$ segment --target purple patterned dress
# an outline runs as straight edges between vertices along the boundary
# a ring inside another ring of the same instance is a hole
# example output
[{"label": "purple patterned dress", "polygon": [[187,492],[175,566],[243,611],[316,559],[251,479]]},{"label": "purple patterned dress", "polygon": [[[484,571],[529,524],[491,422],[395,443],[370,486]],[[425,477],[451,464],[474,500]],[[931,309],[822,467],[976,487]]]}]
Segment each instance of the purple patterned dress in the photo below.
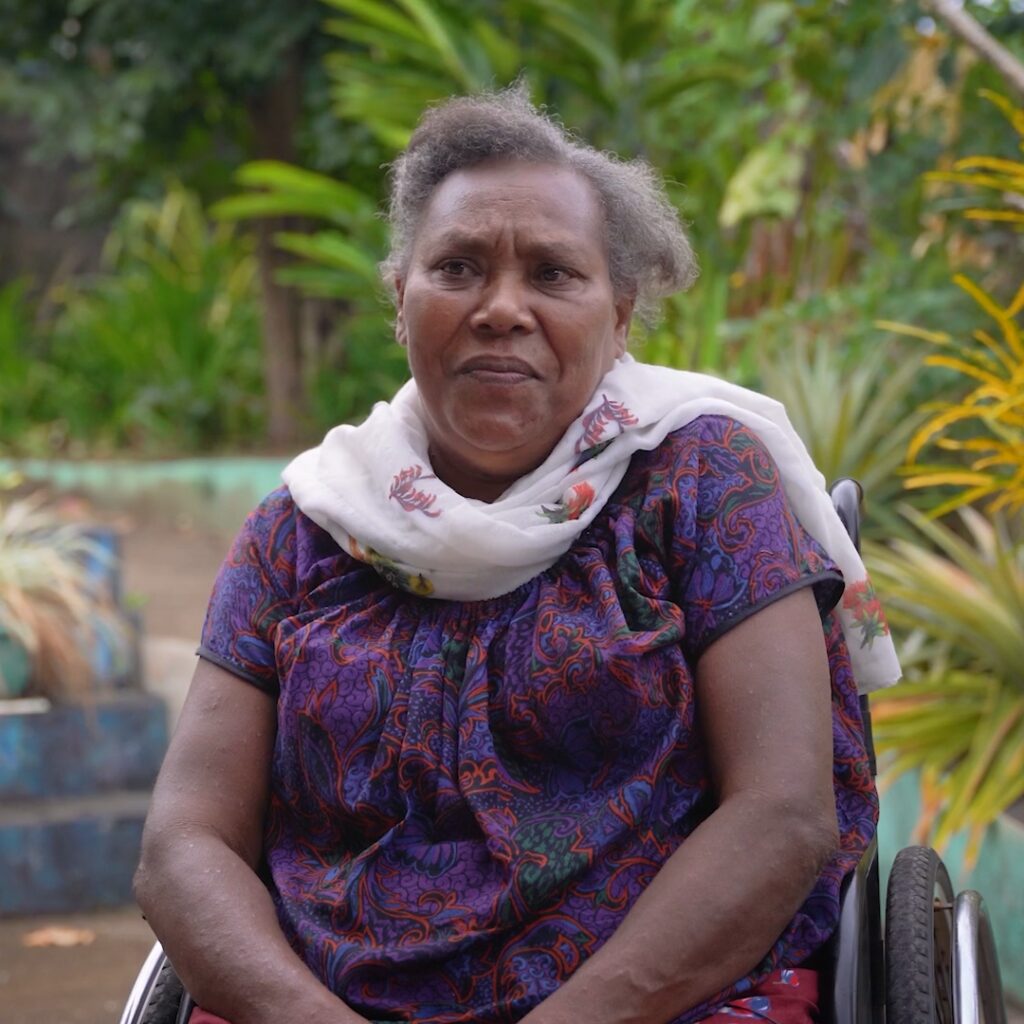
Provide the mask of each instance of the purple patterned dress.
[{"label": "purple patterned dress", "polygon": [[877,802],[865,755],[857,700],[842,636],[830,611],[843,591],[838,571],[790,513],[771,459],[755,435],[727,417],[702,417],[668,436],[656,451],[638,453],[606,507],[555,565],[509,594],[478,602],[431,600],[396,589],[297,510],[285,488],[272,493],[250,516],[217,577],[199,653],[277,697],[278,725],[264,847],[281,928],[313,972],[355,1010],[373,1020],[515,1022],[569,977],[612,933],[659,867],[713,809],[704,744],[695,716],[693,667],[708,644],[755,611],[800,587],[813,586],[822,615],[832,674],[835,790],[842,846],[791,923],[755,972],[678,1021],[696,1020],[779,969],[799,965],[827,939],[837,921],[839,885],[874,834]]}]

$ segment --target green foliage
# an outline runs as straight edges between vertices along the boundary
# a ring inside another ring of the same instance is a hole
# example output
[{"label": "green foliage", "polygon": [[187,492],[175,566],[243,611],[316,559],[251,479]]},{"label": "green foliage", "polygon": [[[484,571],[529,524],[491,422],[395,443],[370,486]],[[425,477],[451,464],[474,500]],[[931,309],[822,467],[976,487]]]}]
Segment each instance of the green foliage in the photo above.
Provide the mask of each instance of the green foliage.
[{"label": "green foliage", "polygon": [[[964,211],[964,216],[971,220],[982,222],[1024,225],[1024,211],[1019,206],[1024,197],[1024,162],[990,155],[966,157],[955,162],[951,171],[937,171],[927,175],[930,180],[955,183],[996,193],[996,205],[972,206]],[[1009,100],[989,90],[982,90],[980,94],[1003,113],[1018,137],[1017,149],[1024,154],[1024,108],[1015,107]]]},{"label": "green foliage", "polygon": [[333,226],[310,234],[294,231],[278,232],[274,240],[284,250],[302,258],[303,263],[288,265],[279,275],[282,283],[297,285],[310,295],[347,300],[355,309],[365,312],[379,304],[380,281],[377,272],[377,262],[383,257],[386,239],[383,223],[376,217],[376,203],[371,197],[348,185],[327,176],[274,161],[257,161],[244,165],[236,175],[236,182],[253,190],[220,201],[211,208],[213,215],[225,220],[243,220],[267,217],[301,217],[317,219]]},{"label": "green foliage", "polygon": [[[952,281],[977,304],[994,327],[974,330],[969,338],[882,320],[878,326],[933,344],[939,350],[925,359],[927,365],[956,374],[970,389],[963,397],[944,392],[921,405],[924,421],[907,441],[908,485],[932,499],[930,517],[906,511],[919,536],[869,550],[872,573],[896,626],[908,632],[903,658],[913,683],[876,697],[874,718],[878,747],[892,752],[894,772],[920,767],[926,800],[920,831],[942,845],[959,829],[969,829],[968,861],[976,855],[984,829],[996,815],[1024,794],[1024,541],[1001,521],[989,522],[967,504],[985,500],[989,512],[1024,510],[1024,338],[1019,320],[1024,304],[1024,287],[1004,306],[966,274],[956,274]],[[930,175],[933,180],[997,190],[1003,206],[966,211],[972,219],[1013,226],[1022,223],[1015,204],[1024,194],[1024,169],[1018,162],[989,155],[958,161],[953,171]],[[929,445],[964,459],[958,464],[917,462],[920,452]],[[963,535],[933,520],[959,508]],[[1024,114],[996,99],[1023,138]],[[956,488],[953,497],[935,497],[937,488]]]},{"label": "green foliage", "polygon": [[[970,339],[955,339],[945,332],[934,332],[881,322],[895,331],[916,336],[939,347],[941,353],[928,356],[925,363],[953,371],[974,386],[960,399],[936,399],[924,407],[928,419],[915,433],[908,444],[907,459],[911,463],[907,486],[912,488],[957,487],[956,493],[931,509],[936,518],[968,503],[985,500],[991,511],[1019,512],[1024,506],[1024,338],[1018,321],[1024,305],[1024,285],[1006,308],[1001,306],[972,280],[957,274],[953,281],[975,299],[996,325],[996,332],[977,328]],[[967,465],[928,464],[917,461],[921,450],[930,443],[945,452],[962,453],[968,457]]]},{"label": "green foliage", "polygon": [[[936,505],[931,512],[937,517],[963,505],[984,500],[991,511],[1024,511],[1024,332],[1020,323],[1024,306],[1024,285],[1015,280],[1016,293],[1004,307],[983,287],[963,274],[956,274],[953,282],[972,298],[993,326],[974,330],[969,338],[957,338],[945,331],[932,331],[884,321],[881,326],[928,341],[941,349],[926,360],[929,365],[951,370],[972,387],[960,398],[943,397],[927,404],[928,419],[910,441],[907,457],[912,469],[906,485],[913,488],[956,487],[954,495]],[[934,173],[930,178],[997,192],[999,205],[966,209],[968,219],[1019,227],[1024,224],[1020,205],[1024,200],[1024,163],[993,156],[976,156],[957,161],[952,172]],[[920,452],[930,444],[943,451],[964,454],[967,464],[918,463]],[[1005,114],[1020,137],[1019,148],[1024,153],[1024,111],[991,94],[990,98]]]},{"label": "green foliage", "polygon": [[53,363],[64,378],[64,416],[69,436],[111,445],[154,450],[203,450],[236,438],[258,438],[261,422],[261,353],[254,283],[256,268],[249,246],[225,227],[210,229],[196,197],[174,185],[161,202],[136,201],[125,208],[107,243],[105,272],[84,285],[67,288],[59,296],[61,311],[54,328]]},{"label": "green foliage", "polygon": [[[596,6],[580,0],[275,0],[228,5],[126,0],[42,0],[22,17],[0,2],[0,100],[34,120],[42,156],[75,155],[92,166],[98,191],[113,198],[141,189],[153,195],[165,162],[211,199],[225,194],[232,166],[253,149],[254,114],[284,81],[297,54],[304,119],[296,128],[304,169],[264,160],[243,166],[235,179],[243,192],[214,206],[221,219],[285,218],[276,242],[290,254],[277,279],[317,298],[317,315],[336,315],[339,325],[327,340],[305,352],[306,409],[318,423],[358,414],[405,375],[404,361],[390,341],[389,307],[373,270],[386,244],[377,211],[385,188],[381,165],[403,145],[423,108],[452,94],[505,85],[525,71],[534,96],[589,140],[627,156],[643,155],[667,175],[670,196],[688,220],[705,270],[692,296],[670,299],[664,327],[640,341],[640,353],[655,360],[715,372],[756,388],[761,382],[766,330],[780,353],[814,300],[880,280],[905,292],[901,319],[934,298],[926,289],[942,256],[934,242],[920,261],[907,260],[903,235],[918,231],[920,168],[947,147],[969,115],[973,132],[992,128],[964,93],[965,83],[985,84],[984,71],[953,57],[946,40],[917,32],[915,3],[837,5],[830,0],[731,0],[723,7],[692,0],[619,0]],[[146,401],[128,365],[144,365],[144,358],[124,361],[129,384],[106,428],[84,386],[70,387],[67,401],[35,409],[81,443],[172,445],[166,425],[169,385],[161,376]],[[113,281],[123,270],[108,263],[100,280],[71,288],[54,345],[45,345],[35,376],[72,366],[70,331],[89,330],[113,367],[114,336],[143,315]],[[259,402],[228,394],[232,427],[222,426],[207,401],[188,397],[178,386],[193,425],[179,443],[203,447],[229,435],[250,438]],[[99,321],[103,301],[121,310],[109,317],[111,334]],[[925,372],[913,384],[923,393],[935,378]],[[254,382],[249,365],[231,386]],[[848,321],[867,318],[851,300]],[[161,284],[155,301],[175,306]],[[862,352],[862,342],[843,333],[843,342]],[[181,339],[166,344],[182,354],[189,346]]]},{"label": "green foliage", "polygon": [[255,263],[249,245],[226,226],[210,229],[195,195],[173,185],[160,203],[137,201],[126,206],[107,243],[102,274],[60,289],[49,298],[58,308],[52,323],[32,324],[17,285],[0,292],[0,425],[0,446],[10,452],[36,454],[127,448],[147,452],[193,451],[259,438],[262,416],[258,307],[254,292]]},{"label": "green foliage", "polygon": [[[140,192],[158,194],[168,170],[206,194],[223,192],[232,166],[251,151],[251,105],[278,81],[287,67],[287,55],[296,47],[314,48],[322,9],[318,0],[238,0],[230,4],[181,2],[174,0],[44,0],[0,5],[0,106],[28,118],[36,128],[32,155],[40,162],[72,157],[82,165],[91,201],[117,201]],[[321,75],[315,59],[301,88],[306,96],[315,95]],[[317,157],[316,136],[307,136],[311,146],[303,155]]]},{"label": "green foliage", "polygon": [[330,226],[311,233],[286,231],[275,234],[277,245],[299,259],[277,270],[279,282],[298,287],[308,295],[342,303],[346,314],[324,350],[318,353],[306,370],[307,409],[311,422],[323,429],[366,413],[375,401],[389,399],[409,375],[404,352],[395,344],[389,316],[390,304],[376,267],[385,254],[386,232],[371,196],[333,178],[270,160],[245,164],[236,175],[237,182],[251,190],[215,203],[211,212],[220,219],[241,221],[268,216],[312,219]]},{"label": "green foliage", "polygon": [[[423,108],[452,94],[503,86],[525,71],[534,93],[591,141],[627,156],[641,153],[666,173],[672,197],[694,222],[694,234],[709,267],[692,298],[669,301],[665,328],[644,342],[644,351],[654,360],[718,370],[747,384],[757,379],[752,345],[718,336],[737,315],[784,304],[800,290],[834,284],[856,270],[856,247],[834,215],[844,172],[828,152],[833,146],[851,94],[860,89],[858,64],[850,63],[847,88],[837,88],[829,58],[833,46],[892,30],[893,16],[859,10],[838,16],[824,0],[798,4],[735,0],[730,18],[692,0],[618,1],[596,9],[580,0],[455,3],[451,0],[324,0],[334,13],[324,24],[339,45],[324,58],[335,108],[342,122],[369,130],[386,156],[404,146]],[[253,190],[220,203],[214,209],[222,217],[300,216],[314,222],[308,239],[294,232],[278,235],[279,244],[301,259],[278,277],[312,294],[342,299],[360,319],[372,318],[378,290],[369,269],[383,255],[385,239],[366,212],[383,197],[383,175],[361,186],[367,205],[354,216],[350,186],[263,162],[243,171],[239,181]],[[384,307],[378,305],[380,338],[389,333]],[[782,247],[784,260],[769,259],[763,250]],[[746,283],[738,294],[731,281],[738,276]],[[820,159],[813,180],[807,172]]]},{"label": "green foliage", "polygon": [[[861,273],[870,230],[884,243],[896,225],[915,230],[920,162],[933,156],[945,126],[897,107],[939,91],[952,110],[956,89],[936,81],[942,49],[914,32],[912,7],[865,5],[840,10],[825,0],[769,3],[733,0],[728,13],[694,0],[619,0],[596,8],[580,0],[455,3],[451,0],[324,0],[332,12],[324,27],[338,42],[325,59],[335,109],[343,123],[369,131],[386,159],[404,145],[422,109],[453,94],[504,86],[524,72],[534,95],[592,142],[626,156],[643,155],[665,173],[671,196],[691,223],[706,274],[690,304],[673,300],[667,308],[668,328],[646,344],[657,360],[708,366],[721,362],[716,326],[847,283]],[[288,238],[287,245],[307,258],[307,266],[287,277],[318,294],[326,294],[339,258],[379,259],[381,246],[362,226],[338,224],[325,210],[308,212],[331,222],[331,240],[325,247]],[[922,156],[860,136],[875,118],[893,144],[923,137],[932,147]],[[385,182],[382,175],[359,182],[368,199],[379,203]],[[295,214],[306,210],[299,191],[283,199]],[[751,360],[728,374],[743,380],[757,373]],[[337,291],[353,295],[346,281]]]},{"label": "green foliage", "polygon": [[904,512],[918,531],[917,539],[898,539],[888,546],[868,544],[867,562],[894,626],[908,636],[901,654],[910,682],[876,695],[872,702],[875,737],[880,751],[892,754],[892,772],[922,768],[928,797],[920,830],[941,845],[962,828],[970,829],[969,859],[976,853],[982,833],[993,818],[1024,794],[1024,585],[1024,544],[968,508],[961,512],[968,539],[912,510]]},{"label": "green foliage", "polygon": [[[950,371],[972,386],[965,396],[950,398],[945,394],[924,404],[927,420],[912,436],[907,447],[907,461],[911,464],[906,486],[917,488],[954,488],[952,496],[938,502],[931,510],[935,518],[973,502],[985,501],[989,510],[1016,513],[1024,509],[1024,333],[1020,324],[1024,305],[1024,285],[1015,280],[1016,295],[1003,306],[986,289],[962,273],[953,274],[953,283],[971,297],[993,327],[976,329],[967,337],[881,320],[878,326],[931,343],[940,350],[925,359],[927,365]],[[931,173],[930,179],[996,190],[1001,204],[995,207],[972,207],[964,212],[969,219],[1018,227],[1024,223],[1019,207],[1024,198],[1024,163],[995,157],[970,157],[955,163],[952,171]],[[1018,147],[1024,153],[1024,114],[1003,98],[989,94],[989,98],[1005,113],[1021,139]],[[957,464],[920,463],[920,455],[927,445],[963,457]]]},{"label": "green foliage", "polygon": [[911,412],[910,393],[920,369],[920,359],[899,358],[894,346],[878,346],[865,352],[841,348],[826,337],[812,340],[800,340],[761,359],[761,383],[763,391],[782,402],[817,467],[829,481],[851,476],[861,484],[865,495],[865,534],[883,536],[899,531],[901,525],[894,509],[901,485],[899,474],[908,440],[921,415]]},{"label": "green foliage", "polygon": [[5,445],[5,440],[30,448],[47,429],[39,424],[41,408],[47,401],[54,383],[51,368],[39,358],[40,354],[36,350],[38,332],[28,298],[27,282],[16,280],[0,288],[0,451]]}]

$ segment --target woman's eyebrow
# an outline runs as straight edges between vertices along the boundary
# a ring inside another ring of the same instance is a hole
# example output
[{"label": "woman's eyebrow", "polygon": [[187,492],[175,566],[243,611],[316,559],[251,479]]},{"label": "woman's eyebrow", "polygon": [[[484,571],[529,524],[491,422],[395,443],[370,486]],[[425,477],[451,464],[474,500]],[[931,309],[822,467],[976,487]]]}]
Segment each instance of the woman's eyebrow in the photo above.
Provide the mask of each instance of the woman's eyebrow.
[{"label": "woman's eyebrow", "polygon": [[[552,237],[547,239],[539,239],[517,246],[517,250],[534,259],[555,262],[572,262],[580,260],[580,247],[574,239],[561,237]],[[442,232],[431,241],[429,248],[432,253],[449,250],[470,253],[484,252],[493,247],[493,237],[490,233],[474,232],[454,228]]]},{"label": "woman's eyebrow", "polygon": [[487,234],[469,232],[463,229],[449,229],[442,232],[431,241],[430,248],[434,250],[445,249],[453,249],[467,251],[477,251],[488,247]]}]

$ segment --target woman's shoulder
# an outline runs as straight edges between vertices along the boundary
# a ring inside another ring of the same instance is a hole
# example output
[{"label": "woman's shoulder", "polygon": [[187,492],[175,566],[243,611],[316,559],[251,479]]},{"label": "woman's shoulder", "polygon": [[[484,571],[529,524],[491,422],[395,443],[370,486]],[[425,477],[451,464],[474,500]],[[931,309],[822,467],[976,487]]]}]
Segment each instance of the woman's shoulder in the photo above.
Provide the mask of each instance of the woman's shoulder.
[{"label": "woman's shoulder", "polygon": [[723,460],[756,464],[760,476],[766,468],[774,471],[774,465],[767,448],[753,429],[730,415],[712,413],[698,416],[669,433],[655,449],[641,454],[639,468],[646,472],[654,470],[678,476],[699,476]]},{"label": "woman's shoulder", "polygon": [[764,447],[755,431],[733,416],[721,413],[705,413],[695,418],[667,435],[663,444],[673,447],[696,444],[704,445],[739,444],[742,448],[752,443]]},{"label": "woman's shoulder", "polygon": [[299,509],[287,485],[282,485],[269,493],[250,513],[238,537],[266,565],[290,570],[300,576],[310,564],[342,554],[341,549],[329,534]]}]

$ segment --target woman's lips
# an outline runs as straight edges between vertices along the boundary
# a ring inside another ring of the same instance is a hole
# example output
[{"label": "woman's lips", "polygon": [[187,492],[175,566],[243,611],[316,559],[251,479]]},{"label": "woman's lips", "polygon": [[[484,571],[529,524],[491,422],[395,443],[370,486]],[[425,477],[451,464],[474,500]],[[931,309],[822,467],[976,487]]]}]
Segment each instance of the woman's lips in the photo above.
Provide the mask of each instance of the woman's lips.
[{"label": "woman's lips", "polygon": [[515,359],[478,358],[467,361],[459,371],[462,374],[470,376],[481,383],[503,385],[517,384],[537,377],[530,365],[521,360]]}]

